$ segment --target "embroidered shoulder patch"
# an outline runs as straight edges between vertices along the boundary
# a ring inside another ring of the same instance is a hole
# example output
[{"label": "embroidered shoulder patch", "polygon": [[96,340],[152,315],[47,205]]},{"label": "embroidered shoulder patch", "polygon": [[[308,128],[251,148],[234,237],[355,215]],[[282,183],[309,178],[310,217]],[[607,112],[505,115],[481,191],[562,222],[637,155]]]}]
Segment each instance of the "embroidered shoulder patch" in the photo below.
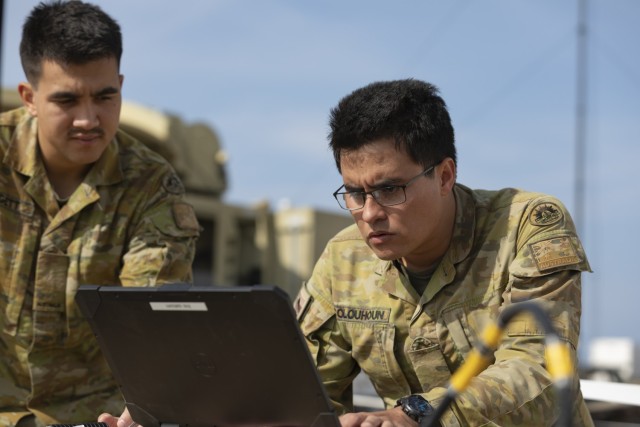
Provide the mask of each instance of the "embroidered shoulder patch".
[{"label": "embroidered shoulder patch", "polygon": [[535,243],[529,245],[539,271],[541,272],[556,268],[579,263],[581,261],[569,237],[559,237]]},{"label": "embroidered shoulder patch", "polygon": [[166,190],[168,192],[172,194],[182,194],[186,191],[181,181],[176,174],[171,174],[166,176],[163,180],[163,186]]},{"label": "embroidered shoulder patch", "polygon": [[541,203],[534,207],[530,215],[530,221],[532,225],[541,226],[545,226],[557,223],[563,218],[563,213],[557,205],[553,203]]},{"label": "embroidered shoulder patch", "polygon": [[338,320],[356,322],[388,323],[390,316],[390,308],[378,308],[370,307],[364,308],[341,306],[336,306],[336,316]]}]

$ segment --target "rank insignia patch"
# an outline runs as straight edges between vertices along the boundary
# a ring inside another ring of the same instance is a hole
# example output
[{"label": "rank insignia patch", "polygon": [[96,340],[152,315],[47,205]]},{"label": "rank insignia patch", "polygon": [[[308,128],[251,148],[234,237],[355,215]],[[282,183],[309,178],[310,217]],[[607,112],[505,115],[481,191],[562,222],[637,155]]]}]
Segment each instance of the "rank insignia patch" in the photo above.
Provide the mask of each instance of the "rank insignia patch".
[{"label": "rank insignia patch", "polygon": [[531,244],[530,247],[538,269],[540,272],[556,268],[579,263],[580,259],[569,237],[559,237]]},{"label": "rank insignia patch", "polygon": [[534,208],[530,215],[530,220],[531,224],[538,226],[545,226],[557,223],[563,218],[563,214],[559,207],[553,203],[542,203],[534,207]]}]

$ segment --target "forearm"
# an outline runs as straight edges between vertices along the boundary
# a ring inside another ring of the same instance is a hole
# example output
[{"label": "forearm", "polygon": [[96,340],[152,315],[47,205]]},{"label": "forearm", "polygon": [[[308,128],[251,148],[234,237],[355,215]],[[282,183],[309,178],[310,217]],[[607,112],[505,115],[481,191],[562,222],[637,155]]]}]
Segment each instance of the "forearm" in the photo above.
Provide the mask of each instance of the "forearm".
[{"label": "forearm", "polygon": [[176,282],[192,282],[192,264],[195,253],[195,245],[199,232],[199,226],[192,207],[183,202],[182,197],[168,196],[157,203],[146,212],[141,221],[135,228],[123,260],[123,267],[120,274],[121,283],[125,286],[152,286],[165,283]]},{"label": "forearm", "polygon": [[[530,311],[509,310],[510,314],[519,313],[508,320],[503,315],[506,307],[517,308],[506,301],[501,311],[500,330],[504,329],[497,349],[493,354],[493,362],[486,369],[471,380],[468,387],[457,397],[451,406],[451,411],[463,424],[480,425],[487,422],[495,422],[499,424],[549,425],[559,416],[558,397],[545,360],[545,345],[551,331],[556,340],[560,337],[559,345],[567,352],[568,368],[577,366],[576,344],[579,331],[579,276],[577,272],[566,271],[543,277],[526,280],[514,281],[515,288],[505,293],[505,300],[518,302],[526,300],[535,301],[536,305],[530,308],[543,307],[539,313],[544,319],[533,316]],[[575,370],[569,379],[576,391],[579,386],[579,380]],[[431,390],[428,394],[431,400],[441,398],[443,390]],[[460,373],[469,366],[469,354],[464,365],[459,368]],[[544,328],[540,320],[550,320]],[[480,347],[476,338],[476,349]]]}]

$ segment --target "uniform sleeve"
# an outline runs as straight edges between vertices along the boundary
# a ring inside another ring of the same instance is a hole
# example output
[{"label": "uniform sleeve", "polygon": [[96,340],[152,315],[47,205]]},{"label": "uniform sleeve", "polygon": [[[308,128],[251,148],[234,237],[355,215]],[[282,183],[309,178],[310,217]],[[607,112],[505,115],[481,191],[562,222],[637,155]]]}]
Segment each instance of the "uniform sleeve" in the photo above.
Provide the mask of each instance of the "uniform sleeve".
[{"label": "uniform sleeve", "polygon": [[152,194],[132,232],[127,251],[123,258],[124,262],[120,277],[123,286],[152,286],[174,282],[192,282],[192,264],[195,254],[195,245],[200,229],[194,210],[184,199],[184,188],[175,174],[169,173],[164,176],[158,189]]},{"label": "uniform sleeve", "polygon": [[350,346],[344,339],[338,329],[334,308],[331,302],[327,284],[328,279],[323,272],[323,257],[320,258],[310,282],[304,283],[294,303],[300,326],[325,388],[331,401],[339,414],[353,411],[353,395],[352,384],[360,369],[351,355]]},{"label": "uniform sleeve", "polygon": [[[570,218],[564,207],[556,199],[544,199],[535,201],[520,222],[516,247],[516,255],[509,267],[509,281],[503,294],[503,306],[523,301],[533,301],[541,305],[549,317],[556,331],[569,348],[574,367],[577,368],[577,348],[580,329],[581,297],[581,272],[591,270]],[[467,390],[460,395],[443,418],[452,420],[447,425],[511,425],[543,426],[552,425],[559,414],[556,392],[550,375],[546,369],[544,355],[545,351],[544,332],[534,317],[526,313],[517,316],[507,324],[502,340],[494,355],[496,359],[487,369],[472,380]],[[593,425],[579,390],[579,378],[576,372],[572,383],[577,397],[572,420],[579,425]]]}]

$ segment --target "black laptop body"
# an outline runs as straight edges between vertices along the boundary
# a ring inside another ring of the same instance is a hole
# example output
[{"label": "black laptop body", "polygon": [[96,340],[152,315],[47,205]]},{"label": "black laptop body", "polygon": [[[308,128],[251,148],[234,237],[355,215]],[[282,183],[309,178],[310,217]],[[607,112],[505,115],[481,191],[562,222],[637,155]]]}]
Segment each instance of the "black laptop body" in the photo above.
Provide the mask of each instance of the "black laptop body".
[{"label": "black laptop body", "polygon": [[136,288],[131,287],[83,285],[77,291],[76,302],[91,326],[118,383],[133,420],[145,427],[164,426],[206,427],[215,426],[307,426],[322,427],[339,426],[339,421],[322,385],[300,330],[288,295],[278,287],[262,285],[247,287],[194,287],[182,284]]}]

